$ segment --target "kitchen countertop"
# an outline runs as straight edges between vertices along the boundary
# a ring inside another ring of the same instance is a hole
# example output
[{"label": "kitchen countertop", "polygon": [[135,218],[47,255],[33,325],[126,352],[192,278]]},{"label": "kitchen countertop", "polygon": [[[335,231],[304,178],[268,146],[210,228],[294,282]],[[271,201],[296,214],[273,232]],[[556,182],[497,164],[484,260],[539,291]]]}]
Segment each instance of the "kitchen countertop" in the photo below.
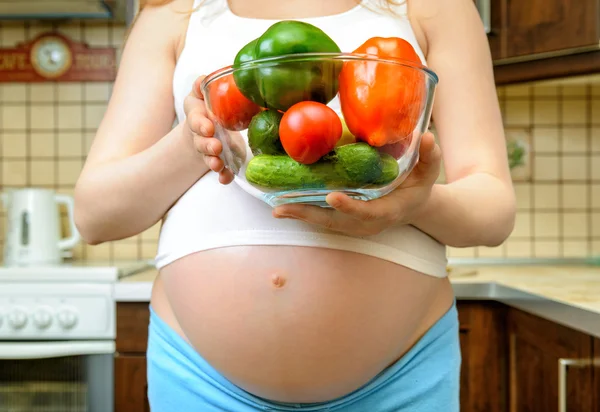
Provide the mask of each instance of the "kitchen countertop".
[{"label": "kitchen countertop", "polygon": [[[583,265],[571,266],[555,266],[527,265],[511,266],[495,265],[493,266],[469,266],[452,268],[450,278],[455,291],[457,300],[494,300],[582,331],[600,338],[600,267]],[[153,282],[157,274],[157,270],[153,268],[121,279],[116,285],[115,294],[117,302],[149,302]]]}]

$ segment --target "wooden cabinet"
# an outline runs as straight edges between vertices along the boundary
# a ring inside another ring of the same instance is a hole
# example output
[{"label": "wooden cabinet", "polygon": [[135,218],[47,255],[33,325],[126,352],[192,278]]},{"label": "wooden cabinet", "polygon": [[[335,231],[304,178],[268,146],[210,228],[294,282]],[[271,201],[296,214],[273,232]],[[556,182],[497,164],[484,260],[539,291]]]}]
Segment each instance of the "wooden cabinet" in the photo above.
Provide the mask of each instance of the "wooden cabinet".
[{"label": "wooden cabinet", "polygon": [[488,38],[494,64],[496,84],[505,84],[600,72],[600,0],[532,0],[528,1],[516,0],[474,0],[484,21],[489,28]]},{"label": "wooden cabinet", "polygon": [[147,396],[146,355],[147,342],[148,338],[149,310],[147,303],[118,303],[117,308],[117,322],[116,353],[114,362],[115,372],[115,412],[150,412]]},{"label": "wooden cabinet", "polygon": [[[536,412],[595,411],[593,384],[593,338],[588,335],[512,308],[508,318],[509,358],[510,379],[509,402],[511,412]],[[560,409],[561,404],[567,408]]]},{"label": "wooden cabinet", "polygon": [[462,355],[461,380],[461,412],[499,412],[506,411],[507,387],[507,338],[505,325],[507,308],[503,305],[495,302],[459,301],[457,306],[459,314],[460,330],[460,340]]},{"label": "wooden cabinet", "polygon": [[594,411],[600,411],[600,338],[596,338],[594,341],[594,347],[593,351],[594,357],[593,374],[593,378],[592,391],[595,395],[594,400]]},{"label": "wooden cabinet", "polygon": [[115,411],[118,412],[150,412],[147,396],[146,359],[145,355],[117,355],[115,359]]}]

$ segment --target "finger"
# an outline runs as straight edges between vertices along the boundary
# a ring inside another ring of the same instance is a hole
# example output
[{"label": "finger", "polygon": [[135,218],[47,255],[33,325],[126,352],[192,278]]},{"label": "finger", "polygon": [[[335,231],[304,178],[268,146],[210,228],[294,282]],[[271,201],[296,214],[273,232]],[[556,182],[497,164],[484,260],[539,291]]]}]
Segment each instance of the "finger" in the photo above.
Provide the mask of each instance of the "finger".
[{"label": "finger", "polygon": [[222,151],[222,146],[221,142],[217,139],[212,137],[207,137],[196,135],[194,138],[194,144],[197,150],[201,153],[210,156],[219,156]]},{"label": "finger", "polygon": [[342,193],[336,193],[329,193],[326,198],[327,203],[336,210],[364,222],[368,222],[381,219],[393,220],[394,212],[390,199],[379,199],[371,201],[366,201],[353,199]]},{"label": "finger", "polygon": [[214,134],[214,124],[204,115],[204,111],[200,108],[195,108],[190,114],[187,119],[190,129],[195,133],[201,136],[206,137],[212,137]]},{"label": "finger", "polygon": [[192,87],[192,90],[190,94],[191,95],[198,99],[203,100],[204,100],[204,96],[202,92],[202,84],[203,80],[207,77],[204,74],[196,79]]},{"label": "finger", "polygon": [[231,183],[234,179],[234,176],[230,169],[225,168],[220,172],[219,177],[219,182],[222,184],[227,184]]},{"label": "finger", "polygon": [[438,163],[441,159],[441,150],[435,141],[433,134],[428,132],[423,135],[419,149],[419,162],[425,164],[434,164]]},{"label": "finger", "polygon": [[274,208],[273,215],[276,218],[292,218],[319,225],[327,229],[334,230],[339,229],[333,216],[333,210],[330,210],[316,206],[304,205],[298,205],[288,204],[290,205],[285,205]]},{"label": "finger", "polygon": [[191,113],[197,109],[202,112],[203,115],[206,116],[206,111],[205,106],[203,101],[194,96],[190,94],[190,95],[186,96],[183,104],[184,108],[184,112],[188,118]]},{"label": "finger", "polygon": [[209,167],[212,171],[219,173],[223,171],[225,166],[224,167],[224,163],[219,157],[209,156],[205,156],[205,162]]}]

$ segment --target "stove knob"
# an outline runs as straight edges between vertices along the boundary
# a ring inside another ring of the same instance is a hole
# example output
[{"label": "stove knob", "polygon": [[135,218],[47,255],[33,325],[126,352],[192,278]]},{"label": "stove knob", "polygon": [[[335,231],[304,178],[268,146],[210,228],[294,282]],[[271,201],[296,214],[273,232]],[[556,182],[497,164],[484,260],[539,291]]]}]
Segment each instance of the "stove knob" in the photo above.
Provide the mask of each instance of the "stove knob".
[{"label": "stove knob", "polygon": [[77,314],[74,308],[68,307],[64,307],[59,310],[57,314],[57,318],[58,322],[63,328],[68,329],[72,328],[77,322]]},{"label": "stove knob", "polygon": [[27,314],[23,307],[15,307],[8,313],[7,317],[7,321],[10,326],[14,329],[21,329],[26,325],[27,321]]},{"label": "stove knob", "polygon": [[52,317],[51,308],[46,306],[39,306],[33,314],[33,322],[38,328],[42,329],[46,328],[50,326],[52,322]]}]

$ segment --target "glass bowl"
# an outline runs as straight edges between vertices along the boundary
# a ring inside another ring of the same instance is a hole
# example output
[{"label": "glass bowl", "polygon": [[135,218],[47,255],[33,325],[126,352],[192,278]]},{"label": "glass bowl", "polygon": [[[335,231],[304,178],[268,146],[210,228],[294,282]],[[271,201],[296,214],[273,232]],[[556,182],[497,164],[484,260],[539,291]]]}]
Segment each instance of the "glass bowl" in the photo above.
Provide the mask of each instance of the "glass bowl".
[{"label": "glass bowl", "polygon": [[384,196],[401,184],[417,162],[420,142],[429,125],[435,90],[438,80],[434,72],[415,62],[347,53],[300,53],[249,61],[236,66],[225,67],[207,76],[201,86],[209,117],[215,125],[215,136],[223,145],[222,160],[235,176],[234,182],[248,193],[273,207],[288,203],[303,203],[327,206],[325,198],[329,192],[341,192],[358,199],[371,200]]}]

